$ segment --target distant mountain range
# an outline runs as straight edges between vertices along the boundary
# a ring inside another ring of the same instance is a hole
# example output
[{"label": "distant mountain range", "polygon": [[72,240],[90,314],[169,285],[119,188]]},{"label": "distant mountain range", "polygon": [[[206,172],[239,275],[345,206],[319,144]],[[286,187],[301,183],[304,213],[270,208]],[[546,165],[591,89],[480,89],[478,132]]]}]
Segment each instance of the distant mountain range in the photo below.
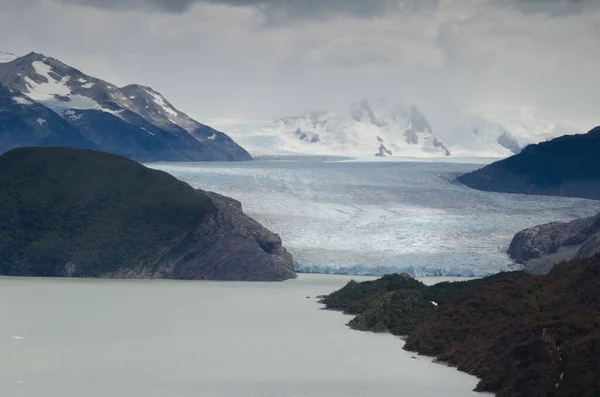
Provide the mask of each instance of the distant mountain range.
[{"label": "distant mountain range", "polygon": [[336,111],[314,111],[269,122],[254,122],[214,121],[219,128],[226,132],[249,151],[258,155],[276,155],[295,154],[363,157],[505,157],[518,153],[527,145],[565,134],[569,129],[552,122],[535,118],[530,113],[501,111],[493,113],[462,112],[455,110],[444,112],[444,116],[432,117],[414,104],[406,103],[395,104],[385,99],[365,99]]},{"label": "distant mountain range", "polygon": [[103,80],[92,77],[53,58],[34,53],[19,57],[4,52],[0,56],[0,116],[4,122],[0,125],[0,153],[16,147],[37,145],[44,146],[66,146],[78,148],[86,147],[123,155],[141,161],[223,161],[250,160],[249,154],[225,134],[196,121],[177,109],[160,94],[149,87],[133,85],[120,88]]},{"label": "distant mountain range", "polygon": [[468,186],[479,190],[512,193],[575,197],[600,200],[600,175],[598,162],[600,158],[600,127],[597,127],[585,134],[564,136],[545,142],[528,146],[519,154],[491,164],[483,168],[459,177],[458,181]]}]

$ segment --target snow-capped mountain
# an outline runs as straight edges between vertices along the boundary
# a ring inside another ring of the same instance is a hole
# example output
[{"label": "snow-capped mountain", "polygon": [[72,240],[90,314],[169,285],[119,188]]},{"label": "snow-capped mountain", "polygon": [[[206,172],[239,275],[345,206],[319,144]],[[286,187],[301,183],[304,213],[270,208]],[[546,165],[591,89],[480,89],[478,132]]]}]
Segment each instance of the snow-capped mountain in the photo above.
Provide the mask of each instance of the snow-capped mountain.
[{"label": "snow-capped mountain", "polygon": [[436,136],[424,115],[413,105],[389,106],[382,101],[372,105],[370,101],[364,100],[350,106],[343,111],[309,112],[299,116],[288,117],[260,125],[248,126],[228,126],[227,131],[241,141],[247,149],[259,153],[271,154],[294,153],[326,155],[365,156],[448,156],[452,154],[442,141]]},{"label": "snow-capped mountain", "polygon": [[385,100],[366,100],[353,104],[342,111],[317,111],[264,123],[254,123],[215,121],[218,126],[252,153],[270,155],[295,154],[364,157],[382,156],[391,157],[506,157],[519,152],[528,144],[535,143],[560,135],[579,132],[571,128],[561,127],[555,123],[537,118],[525,111],[463,111],[455,110],[429,113],[412,104],[391,105]]},{"label": "snow-capped mountain", "polygon": [[159,93],[148,87],[133,85],[121,88],[102,80],[87,75],[55,59],[39,54],[32,53],[5,63],[0,63],[0,82],[13,92],[21,93],[32,101],[52,110],[81,132],[84,138],[92,142],[101,150],[124,155],[144,161],[225,161],[250,159],[248,153],[225,134],[197,122],[175,108]]}]

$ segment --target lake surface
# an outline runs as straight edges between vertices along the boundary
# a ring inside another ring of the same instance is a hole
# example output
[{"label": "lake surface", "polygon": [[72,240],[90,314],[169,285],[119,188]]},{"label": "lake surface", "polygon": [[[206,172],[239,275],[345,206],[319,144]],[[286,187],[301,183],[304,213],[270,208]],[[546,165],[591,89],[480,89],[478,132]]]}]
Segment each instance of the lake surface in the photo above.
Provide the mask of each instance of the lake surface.
[{"label": "lake surface", "polygon": [[240,200],[246,212],[273,231],[281,235],[285,246],[293,255],[299,269],[303,271],[367,274],[382,274],[392,271],[407,272],[418,275],[484,275],[508,269],[512,263],[505,253],[514,234],[525,228],[548,222],[593,215],[600,212],[600,202],[580,199],[488,193],[470,189],[454,182],[455,177],[481,167],[475,164],[416,162],[326,162],[309,158],[302,161],[256,161],[244,163],[150,164],[154,168],[164,170],[196,187],[221,193]]},{"label": "lake surface", "polygon": [[352,331],[344,325],[350,318],[336,312],[322,310],[314,297],[337,290],[350,279],[344,276],[302,275],[299,279],[281,283],[249,283],[0,278],[0,395],[10,397],[99,397],[116,396],[139,397],[302,397],[387,397],[461,397],[480,394],[471,392],[478,379],[426,359],[402,350],[402,340],[393,336]]}]

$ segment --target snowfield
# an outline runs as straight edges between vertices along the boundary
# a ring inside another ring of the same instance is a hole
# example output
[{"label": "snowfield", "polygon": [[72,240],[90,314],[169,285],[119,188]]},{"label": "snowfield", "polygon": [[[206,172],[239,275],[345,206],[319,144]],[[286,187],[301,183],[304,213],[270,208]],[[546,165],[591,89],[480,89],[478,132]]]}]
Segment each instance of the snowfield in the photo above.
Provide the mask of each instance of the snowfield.
[{"label": "snowfield", "polygon": [[244,164],[151,164],[153,168],[164,170],[196,187],[230,196],[241,201],[246,212],[273,231],[280,234],[286,247],[292,254],[299,270],[306,272],[360,274],[381,274],[398,271],[417,275],[480,276],[511,268],[511,262],[505,253],[514,234],[524,228],[543,223],[591,215],[600,211],[600,202],[576,199],[500,194],[476,191],[454,183],[456,175],[479,168],[476,164],[420,162],[326,162],[313,160],[294,161],[288,158],[284,161],[255,161]]}]

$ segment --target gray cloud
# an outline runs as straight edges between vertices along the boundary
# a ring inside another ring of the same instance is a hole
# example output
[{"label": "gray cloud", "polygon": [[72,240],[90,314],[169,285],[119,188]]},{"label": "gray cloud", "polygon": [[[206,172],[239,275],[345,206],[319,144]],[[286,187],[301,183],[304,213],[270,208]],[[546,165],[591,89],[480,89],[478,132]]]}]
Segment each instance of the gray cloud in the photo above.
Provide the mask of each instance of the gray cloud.
[{"label": "gray cloud", "polygon": [[286,18],[310,18],[335,14],[342,15],[352,15],[368,17],[379,15],[385,12],[403,7],[414,7],[420,2],[416,0],[330,0],[206,0],[54,0],[64,3],[70,3],[110,9],[137,9],[179,13],[187,11],[194,5],[200,3],[207,3],[238,7],[252,7],[270,16],[276,16]]},{"label": "gray cloud", "polygon": [[[490,109],[525,108],[570,121],[597,120],[597,93],[600,89],[600,77],[595,69],[600,62],[600,18],[599,1],[520,0],[420,0],[385,1],[345,0],[202,0],[23,0],[12,2],[0,0],[0,35],[4,38],[0,50],[21,54],[34,51],[55,57],[90,74],[122,85],[133,83],[151,85],[183,110],[204,120],[216,117],[270,119],[315,109],[332,109],[363,97],[384,95],[391,99],[414,101],[418,104]],[[275,27],[265,29],[265,20]]]},{"label": "gray cloud", "polygon": [[[319,19],[335,16],[351,15],[361,17],[371,17],[378,16],[390,11],[412,11],[431,8],[438,4],[440,0],[296,0],[53,0],[59,2],[77,4],[100,8],[115,9],[135,9],[147,11],[179,13],[186,12],[195,4],[204,3],[218,4],[236,7],[249,7],[254,8],[265,14],[270,20]],[[598,0],[494,0],[499,4],[509,4],[526,13],[546,12],[555,15],[562,15],[580,11],[586,7],[598,4]]]},{"label": "gray cloud", "polygon": [[591,7],[598,6],[598,0],[513,0],[516,8],[525,13],[538,13],[543,12],[555,16],[565,15],[582,12],[585,9]]}]

